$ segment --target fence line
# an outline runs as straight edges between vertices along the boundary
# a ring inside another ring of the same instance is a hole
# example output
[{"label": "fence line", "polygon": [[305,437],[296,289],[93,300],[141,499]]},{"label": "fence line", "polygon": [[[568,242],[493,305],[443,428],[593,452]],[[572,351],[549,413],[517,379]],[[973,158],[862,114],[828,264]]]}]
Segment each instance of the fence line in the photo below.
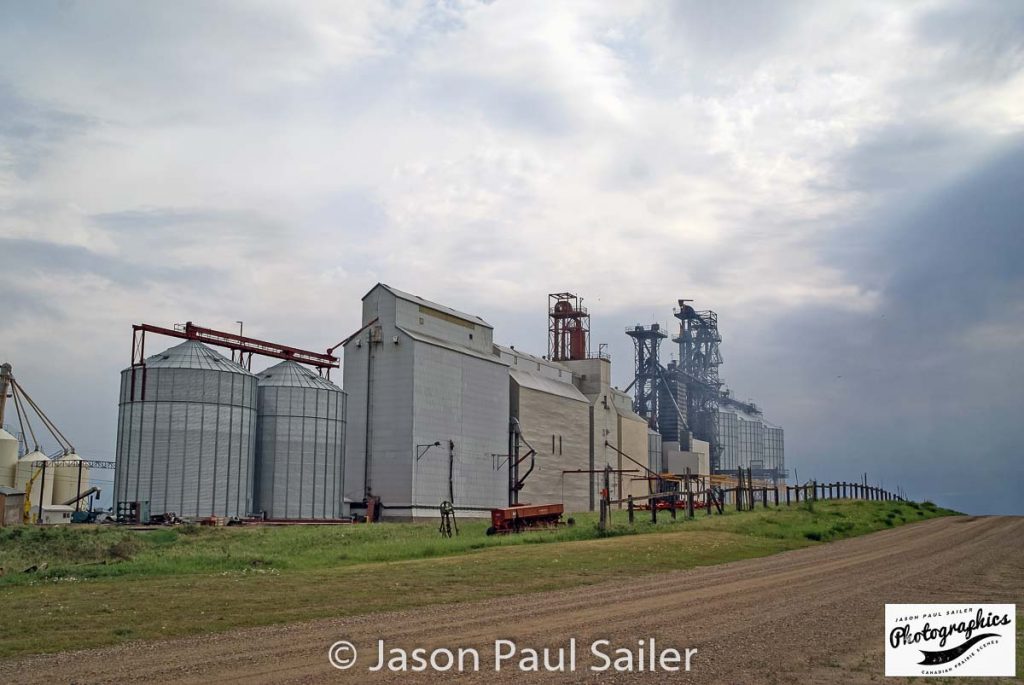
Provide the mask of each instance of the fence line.
[{"label": "fence line", "polygon": [[[673,519],[677,519],[677,510],[682,510],[686,518],[694,518],[696,509],[704,509],[708,517],[714,512],[723,514],[728,503],[738,511],[753,510],[760,504],[762,508],[768,508],[770,499],[776,507],[780,506],[780,490],[785,490],[785,506],[807,502],[852,499],[871,501],[907,501],[902,496],[880,487],[859,483],[840,481],[821,483],[814,480],[799,485],[782,485],[771,487],[763,483],[754,484],[751,470],[739,468],[735,487],[710,487],[701,492],[689,489],[689,479],[685,491],[662,492],[638,497],[631,496],[614,502],[627,502],[628,523],[634,523],[638,511],[648,510],[652,522],[657,523],[659,510]],[[612,500],[602,499],[600,526],[603,530],[610,524]]]}]

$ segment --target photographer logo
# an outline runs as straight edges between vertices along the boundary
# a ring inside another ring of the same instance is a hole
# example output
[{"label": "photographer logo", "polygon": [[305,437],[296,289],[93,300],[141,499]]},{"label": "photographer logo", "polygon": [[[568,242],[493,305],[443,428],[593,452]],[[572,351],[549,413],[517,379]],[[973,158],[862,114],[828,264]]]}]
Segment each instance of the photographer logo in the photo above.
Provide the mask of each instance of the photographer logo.
[{"label": "photographer logo", "polygon": [[1016,668],[1015,604],[885,604],[885,676],[940,676],[944,677],[977,676],[1014,677]]}]

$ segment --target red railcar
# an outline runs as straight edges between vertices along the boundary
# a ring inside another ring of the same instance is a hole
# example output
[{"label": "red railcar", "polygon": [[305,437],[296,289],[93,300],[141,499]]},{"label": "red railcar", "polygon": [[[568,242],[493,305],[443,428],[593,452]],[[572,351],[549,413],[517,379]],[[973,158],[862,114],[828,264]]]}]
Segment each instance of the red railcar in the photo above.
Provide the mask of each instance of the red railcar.
[{"label": "red railcar", "polygon": [[564,507],[561,503],[536,505],[522,504],[501,508],[491,509],[491,517],[492,525],[487,531],[488,535],[511,533],[532,529],[553,527],[563,524],[561,518],[564,512]]}]

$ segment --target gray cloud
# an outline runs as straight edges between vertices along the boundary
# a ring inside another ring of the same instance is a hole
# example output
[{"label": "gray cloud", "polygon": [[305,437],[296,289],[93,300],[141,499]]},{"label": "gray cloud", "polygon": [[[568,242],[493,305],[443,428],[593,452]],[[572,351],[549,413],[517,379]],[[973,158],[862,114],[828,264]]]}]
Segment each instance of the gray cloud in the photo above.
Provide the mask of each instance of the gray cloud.
[{"label": "gray cloud", "polygon": [[194,283],[198,280],[210,280],[216,275],[212,270],[190,266],[153,266],[97,253],[85,248],[24,239],[0,238],[0,254],[17,266],[19,273],[25,277],[38,278],[65,279],[73,275],[87,274],[107,279],[124,286],[136,286],[151,282],[174,283]]},{"label": "gray cloud", "polygon": [[921,39],[944,52],[943,66],[948,81],[952,76],[960,84],[965,79],[987,81],[1002,81],[1016,77],[1024,65],[1024,7],[1017,3],[1006,3],[995,0],[985,0],[977,2],[960,2],[938,7],[922,16],[916,26]]},{"label": "gray cloud", "polygon": [[39,171],[45,163],[47,156],[73,138],[82,135],[97,125],[96,121],[90,117],[30,102],[16,95],[12,88],[0,82],[0,153],[0,174],[5,166],[19,179],[27,179]]},{"label": "gray cloud", "polygon": [[[862,315],[828,309],[801,311],[753,328],[759,344],[745,342],[741,378],[768,386],[767,371],[772,368],[787,381],[762,400],[799,440],[791,454],[808,477],[840,471],[851,477],[862,471],[896,480],[920,493],[945,492],[953,505],[975,512],[1014,512],[1024,477],[1017,446],[1024,437],[1019,415],[1024,399],[1024,373],[1017,361],[1020,344],[1004,344],[997,332],[1011,331],[1024,341],[1024,309],[1019,298],[1024,289],[1024,241],[1019,224],[1024,208],[1019,189],[1024,181],[1024,146],[1019,145],[957,182],[919,197],[914,212],[891,207],[871,218],[875,231],[868,248],[846,260],[841,252],[832,255],[840,267],[880,284],[881,300],[876,310]],[[951,479],[962,481],[958,489],[949,489]]]}]

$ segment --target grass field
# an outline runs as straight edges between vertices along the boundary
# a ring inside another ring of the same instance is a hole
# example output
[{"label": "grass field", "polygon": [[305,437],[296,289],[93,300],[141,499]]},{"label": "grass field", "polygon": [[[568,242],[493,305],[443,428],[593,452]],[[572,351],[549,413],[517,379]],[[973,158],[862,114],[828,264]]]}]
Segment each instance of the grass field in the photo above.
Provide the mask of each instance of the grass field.
[{"label": "grass field", "polygon": [[628,526],[625,512],[615,512],[612,530],[599,534],[592,514],[578,515],[576,527],[512,536],[485,537],[483,521],[461,521],[459,537],[444,540],[430,524],[387,524],[319,527],[193,528],[130,531],[108,527],[22,528],[0,530],[0,602],[6,619],[0,623],[0,657],[103,645],[126,640],[189,635],[240,627],[405,608],[586,585],[600,581],[756,557],[874,531],[901,524],[955,513],[932,505],[856,501],[804,505],[674,521],[663,512],[656,526],[646,521]]}]

